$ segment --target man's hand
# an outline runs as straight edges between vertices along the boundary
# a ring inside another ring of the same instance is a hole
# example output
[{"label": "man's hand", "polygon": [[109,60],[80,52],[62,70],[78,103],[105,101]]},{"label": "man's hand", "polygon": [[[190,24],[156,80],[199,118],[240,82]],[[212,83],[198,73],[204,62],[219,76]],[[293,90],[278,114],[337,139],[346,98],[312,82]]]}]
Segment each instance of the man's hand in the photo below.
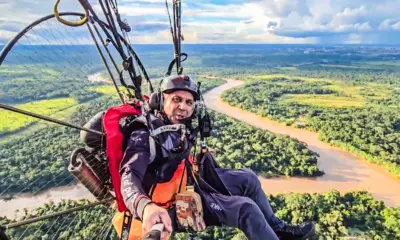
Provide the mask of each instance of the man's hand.
[{"label": "man's hand", "polygon": [[172,225],[170,217],[166,209],[160,207],[153,203],[149,203],[149,204],[145,206],[143,214],[142,224],[142,228],[143,234],[145,234],[150,231],[153,225],[154,225],[158,223],[163,223],[164,225],[164,231],[166,231],[169,233],[173,232],[172,231]]}]

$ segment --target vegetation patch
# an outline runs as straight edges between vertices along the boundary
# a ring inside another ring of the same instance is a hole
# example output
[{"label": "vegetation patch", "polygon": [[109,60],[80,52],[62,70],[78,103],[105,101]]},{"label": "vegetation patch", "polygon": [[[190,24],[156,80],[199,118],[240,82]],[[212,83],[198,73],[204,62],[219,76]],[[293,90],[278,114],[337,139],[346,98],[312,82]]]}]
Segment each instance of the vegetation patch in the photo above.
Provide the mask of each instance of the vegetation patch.
[{"label": "vegetation patch", "polygon": [[[363,239],[400,239],[400,208],[387,207],[380,201],[375,201],[369,193],[361,191],[347,193],[342,195],[335,191],[330,191],[323,194],[300,194],[294,193],[288,194],[268,195],[273,209],[277,216],[288,223],[299,224],[305,221],[314,221],[316,228],[317,239],[323,240],[338,239],[347,239],[351,237]],[[5,231],[13,239],[90,239],[104,235],[107,229],[110,228],[110,239],[119,239],[110,221],[115,213],[115,209],[100,205],[74,213],[64,215],[57,218],[45,220]],[[247,239],[239,229],[224,227],[209,227],[200,233],[190,232],[176,232],[172,234],[171,239],[176,240],[198,239],[239,240]],[[57,204],[51,203],[43,205],[32,213],[25,212],[23,219],[29,219],[68,209],[90,203],[86,200],[76,201],[67,200]],[[8,219],[0,217],[0,225],[13,222]]]},{"label": "vegetation patch", "polygon": [[42,64],[39,68],[37,64],[16,64],[10,65],[2,64],[0,70],[0,75],[2,76],[3,80],[3,81],[8,80],[12,80],[16,78],[20,78],[25,77],[25,80],[35,80],[30,77],[29,78],[26,76],[33,76],[33,74],[39,74],[44,76],[45,78],[43,79],[53,79],[54,77],[59,75],[60,73],[53,69],[49,68],[45,68]]},{"label": "vegetation patch", "polygon": [[[330,82],[335,81],[334,79],[326,78],[318,78],[299,76],[292,76],[285,74],[267,74],[263,75],[249,75],[244,77],[245,79],[250,80],[256,81],[263,80],[269,80],[276,81],[277,79],[286,80],[291,80],[296,79],[308,82],[317,82],[326,81]],[[290,70],[293,71],[294,69]]]},{"label": "vegetation patch", "polygon": [[330,94],[317,94],[319,95],[313,94],[286,94],[281,97],[278,101],[282,101],[282,103],[287,104],[293,104],[293,103],[306,105],[310,105],[327,108],[333,108],[354,107],[363,107],[366,102],[361,99],[355,99],[348,97],[337,96]]},{"label": "vegetation patch", "polygon": [[[42,115],[48,116],[54,113],[61,111],[77,104],[78,104],[76,100],[72,98],[60,98],[58,99],[42,100],[15,106],[17,108],[27,111]],[[38,121],[38,119],[21,114],[12,112],[7,110],[0,110],[0,135],[10,132],[15,131],[32,123]]]},{"label": "vegetation patch", "polygon": [[222,167],[239,169],[245,167],[250,168],[259,174],[266,177],[281,176],[319,176],[324,173],[317,168],[317,154],[309,150],[306,145],[295,139],[292,139],[286,136],[280,136],[264,130],[258,129],[224,115],[213,112],[214,124],[214,130],[211,137],[208,141],[209,146],[217,151],[217,161]]},{"label": "vegetation patch", "polygon": [[113,95],[117,93],[116,90],[115,86],[103,85],[105,86],[99,86],[94,88],[90,88],[89,90],[97,92],[102,94],[109,95]]},{"label": "vegetation patch", "polygon": [[[215,120],[212,136],[208,141],[209,145],[217,151],[217,160],[223,167],[234,168],[248,167],[260,174],[266,176],[317,176],[323,174],[317,167],[317,154],[309,150],[306,145],[294,139],[276,135],[266,131],[260,130],[223,115],[211,112],[212,116]],[[19,191],[28,192],[45,190],[56,185],[61,186],[71,182],[70,175],[67,170],[68,158],[73,149],[83,145],[79,140],[79,131],[65,127],[53,126],[25,135],[18,139],[3,144],[0,150],[0,188],[8,190],[4,193],[10,195]],[[104,111],[110,106],[118,104],[118,99],[105,98],[97,99],[78,108],[66,121],[82,126],[99,111]],[[215,80],[201,79],[204,91],[225,82],[222,80]]]},{"label": "vegetation patch", "polygon": [[299,77],[290,77],[282,75],[264,75],[261,80],[249,81],[245,86],[229,90],[222,94],[222,98],[230,104],[289,125],[304,127],[319,133],[320,139],[334,145],[339,146],[363,157],[370,161],[384,166],[388,170],[400,178],[400,91],[386,83],[372,82],[348,82],[336,80],[318,79]]}]

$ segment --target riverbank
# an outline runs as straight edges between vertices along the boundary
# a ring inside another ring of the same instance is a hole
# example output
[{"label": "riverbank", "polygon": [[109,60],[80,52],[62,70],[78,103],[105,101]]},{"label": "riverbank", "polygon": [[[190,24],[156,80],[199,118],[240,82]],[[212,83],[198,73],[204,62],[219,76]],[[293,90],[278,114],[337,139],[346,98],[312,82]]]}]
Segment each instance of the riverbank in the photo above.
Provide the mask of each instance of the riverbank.
[{"label": "riverbank", "polygon": [[400,206],[400,191],[395,191],[400,188],[400,181],[392,176],[379,166],[371,164],[352,153],[347,152],[323,142],[318,139],[318,134],[307,130],[287,126],[277,122],[240,109],[229,105],[221,100],[220,94],[228,89],[242,85],[245,82],[231,79],[225,79],[227,83],[210,91],[205,94],[206,105],[210,108],[214,110],[256,127],[267,130],[276,134],[282,134],[299,140],[307,144],[310,150],[317,152],[320,156],[318,159],[318,165],[319,169],[325,172],[325,175],[317,178],[282,177],[269,179],[261,178],[263,188],[266,192],[274,194],[279,193],[297,192],[320,193],[335,189],[342,193],[357,190],[365,190],[369,192],[378,200],[383,200],[387,206]]},{"label": "riverbank", "polygon": [[74,200],[87,199],[93,201],[96,199],[94,197],[83,185],[79,184],[78,185],[58,187],[53,188],[44,192],[34,195],[29,193],[23,194],[19,194],[11,199],[9,200],[0,200],[0,217],[6,217],[10,219],[17,219],[23,216],[25,207],[29,212],[49,202],[60,203],[63,199]]}]

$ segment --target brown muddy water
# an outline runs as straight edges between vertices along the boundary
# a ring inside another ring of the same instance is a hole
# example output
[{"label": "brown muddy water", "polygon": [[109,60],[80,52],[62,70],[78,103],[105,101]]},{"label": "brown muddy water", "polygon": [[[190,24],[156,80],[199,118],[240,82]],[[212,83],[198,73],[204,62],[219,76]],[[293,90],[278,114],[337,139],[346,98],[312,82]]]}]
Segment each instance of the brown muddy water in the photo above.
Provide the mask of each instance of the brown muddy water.
[{"label": "brown muddy water", "polygon": [[46,203],[52,201],[55,203],[60,203],[63,199],[68,200],[68,199],[73,200],[87,199],[93,201],[96,199],[92,195],[83,185],[79,184],[72,186],[56,187],[38,194],[19,194],[12,199],[7,201],[0,200],[0,217],[6,217],[10,219],[17,219],[24,216],[24,208],[28,209],[29,213],[33,209],[35,209],[42,206]]}]

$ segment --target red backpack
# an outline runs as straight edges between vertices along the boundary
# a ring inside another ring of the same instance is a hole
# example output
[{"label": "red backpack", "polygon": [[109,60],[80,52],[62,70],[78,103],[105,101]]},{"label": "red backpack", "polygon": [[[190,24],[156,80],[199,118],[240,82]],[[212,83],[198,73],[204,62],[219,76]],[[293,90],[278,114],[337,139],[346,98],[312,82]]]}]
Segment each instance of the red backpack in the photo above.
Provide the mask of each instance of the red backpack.
[{"label": "red backpack", "polygon": [[103,123],[104,129],[106,136],[106,154],[108,159],[109,169],[110,174],[113,187],[114,188],[118,211],[123,212],[128,210],[123,200],[121,192],[121,178],[119,172],[120,164],[122,160],[124,152],[123,151],[123,141],[124,137],[120,129],[120,120],[125,117],[134,115],[139,117],[141,114],[141,109],[139,104],[135,107],[128,104],[109,108],[105,113],[103,119]]}]

